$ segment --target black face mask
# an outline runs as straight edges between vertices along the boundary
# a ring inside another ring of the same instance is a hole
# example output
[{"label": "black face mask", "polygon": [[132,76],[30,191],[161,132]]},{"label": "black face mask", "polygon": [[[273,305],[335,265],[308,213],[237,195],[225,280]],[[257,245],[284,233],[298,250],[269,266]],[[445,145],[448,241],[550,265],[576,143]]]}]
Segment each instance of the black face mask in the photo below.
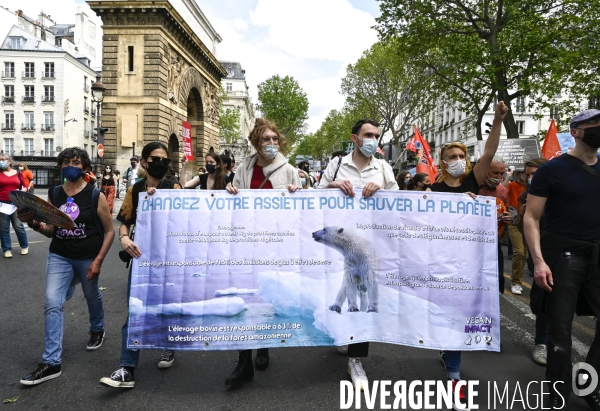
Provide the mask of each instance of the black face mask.
[{"label": "black face mask", "polygon": [[148,174],[154,178],[158,179],[162,179],[165,175],[169,169],[169,165],[162,162],[149,162],[146,164],[148,164],[146,169]]},{"label": "black face mask", "polygon": [[423,190],[426,190],[431,188],[431,184],[424,184],[423,186]]},{"label": "black face mask", "polygon": [[597,127],[592,127],[584,129],[584,135],[582,141],[589,146],[596,149],[600,148],[600,126],[595,126]]},{"label": "black face mask", "polygon": [[206,169],[209,174],[211,174],[215,172],[216,170],[216,165],[212,164],[206,164]]}]

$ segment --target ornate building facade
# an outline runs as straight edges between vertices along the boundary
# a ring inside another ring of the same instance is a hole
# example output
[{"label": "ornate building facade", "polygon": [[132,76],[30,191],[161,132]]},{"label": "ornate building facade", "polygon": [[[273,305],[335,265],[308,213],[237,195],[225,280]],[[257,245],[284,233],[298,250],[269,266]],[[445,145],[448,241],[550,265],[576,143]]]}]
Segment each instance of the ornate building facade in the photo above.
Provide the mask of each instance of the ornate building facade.
[{"label": "ornate building facade", "polygon": [[102,81],[106,88],[102,109],[103,116],[102,127],[109,128],[105,135],[105,163],[115,164],[120,171],[126,169],[131,155],[141,153],[141,147],[151,141],[161,141],[167,145],[176,172],[181,158],[181,130],[182,120],[192,124],[192,141],[195,153],[195,167],[187,167],[191,174],[204,162],[204,156],[211,146],[218,150],[219,120],[219,87],[221,78],[228,74],[215,57],[217,44],[222,40],[193,0],[113,0],[109,1],[88,1],[89,5],[103,20],[103,48]]}]

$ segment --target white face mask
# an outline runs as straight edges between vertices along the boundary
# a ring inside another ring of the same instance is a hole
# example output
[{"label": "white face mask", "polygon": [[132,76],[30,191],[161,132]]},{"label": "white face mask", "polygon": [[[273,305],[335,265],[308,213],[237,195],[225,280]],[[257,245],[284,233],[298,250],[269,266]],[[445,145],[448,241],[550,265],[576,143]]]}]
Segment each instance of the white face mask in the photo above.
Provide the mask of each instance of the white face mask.
[{"label": "white face mask", "polygon": [[18,167],[21,172],[22,170],[23,172],[24,168],[20,166]]},{"label": "white face mask", "polygon": [[529,186],[530,184],[531,186],[532,179],[533,178],[529,178],[527,181]]},{"label": "white face mask", "polygon": [[357,136],[363,143],[363,144],[359,149],[365,157],[370,157],[374,155],[375,154],[378,147],[378,140],[376,139],[363,139]]},{"label": "white face mask", "polygon": [[466,160],[459,160],[461,159],[454,161],[449,163],[445,161],[444,162],[446,165],[446,169],[451,176],[455,177],[459,177],[463,175],[466,169]]},{"label": "white face mask", "polygon": [[266,158],[271,160],[275,158],[278,152],[278,146],[276,145],[263,145],[262,148],[262,152],[263,154]]}]

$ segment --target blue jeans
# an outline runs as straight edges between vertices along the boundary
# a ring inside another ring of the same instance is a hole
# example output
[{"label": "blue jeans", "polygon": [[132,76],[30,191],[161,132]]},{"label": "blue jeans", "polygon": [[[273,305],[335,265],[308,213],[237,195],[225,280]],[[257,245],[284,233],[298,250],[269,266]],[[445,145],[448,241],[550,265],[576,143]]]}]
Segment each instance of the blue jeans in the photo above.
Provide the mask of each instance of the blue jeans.
[{"label": "blue jeans", "polygon": [[66,258],[50,252],[47,259],[47,277],[45,311],[45,350],[43,356],[43,362],[53,365],[61,364],[62,345],[64,326],[63,304],[73,295],[75,285],[81,282],[83,292],[88,304],[90,327],[90,332],[97,332],[103,330],[104,324],[104,313],[102,296],[98,287],[98,278],[88,281],[86,277],[88,269],[94,259],[76,260]]},{"label": "blue jeans", "polygon": [[[129,332],[129,314],[122,328],[122,341],[121,348],[120,367],[137,367],[139,359],[140,350],[127,349],[127,340]],[[129,305],[131,284],[132,268],[130,265],[128,278],[127,295],[127,301]]]},{"label": "blue jeans", "polygon": [[444,351],[444,361],[446,369],[447,377],[448,379],[459,380],[460,378],[460,373],[461,357],[462,351]]},{"label": "blue jeans", "polygon": [[10,228],[11,222],[16,234],[21,248],[28,248],[28,241],[26,232],[22,222],[17,218],[17,213],[16,211],[9,215],[0,213],[0,233],[1,247],[3,252],[7,251],[12,249],[11,243]]}]

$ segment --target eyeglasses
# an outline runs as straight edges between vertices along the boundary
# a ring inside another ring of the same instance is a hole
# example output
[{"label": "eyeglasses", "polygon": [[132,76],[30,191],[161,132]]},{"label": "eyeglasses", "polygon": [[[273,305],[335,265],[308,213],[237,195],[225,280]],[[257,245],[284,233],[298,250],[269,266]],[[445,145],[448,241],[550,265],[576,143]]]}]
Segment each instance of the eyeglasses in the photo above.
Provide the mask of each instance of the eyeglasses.
[{"label": "eyeglasses", "polygon": [[164,158],[156,156],[149,156],[148,159],[152,159],[152,162],[155,163],[162,163],[166,165],[168,165],[170,164],[172,160],[168,158]]},{"label": "eyeglasses", "polygon": [[280,140],[279,137],[262,137],[262,141],[263,143],[267,143],[271,142],[274,144],[278,145]]}]

